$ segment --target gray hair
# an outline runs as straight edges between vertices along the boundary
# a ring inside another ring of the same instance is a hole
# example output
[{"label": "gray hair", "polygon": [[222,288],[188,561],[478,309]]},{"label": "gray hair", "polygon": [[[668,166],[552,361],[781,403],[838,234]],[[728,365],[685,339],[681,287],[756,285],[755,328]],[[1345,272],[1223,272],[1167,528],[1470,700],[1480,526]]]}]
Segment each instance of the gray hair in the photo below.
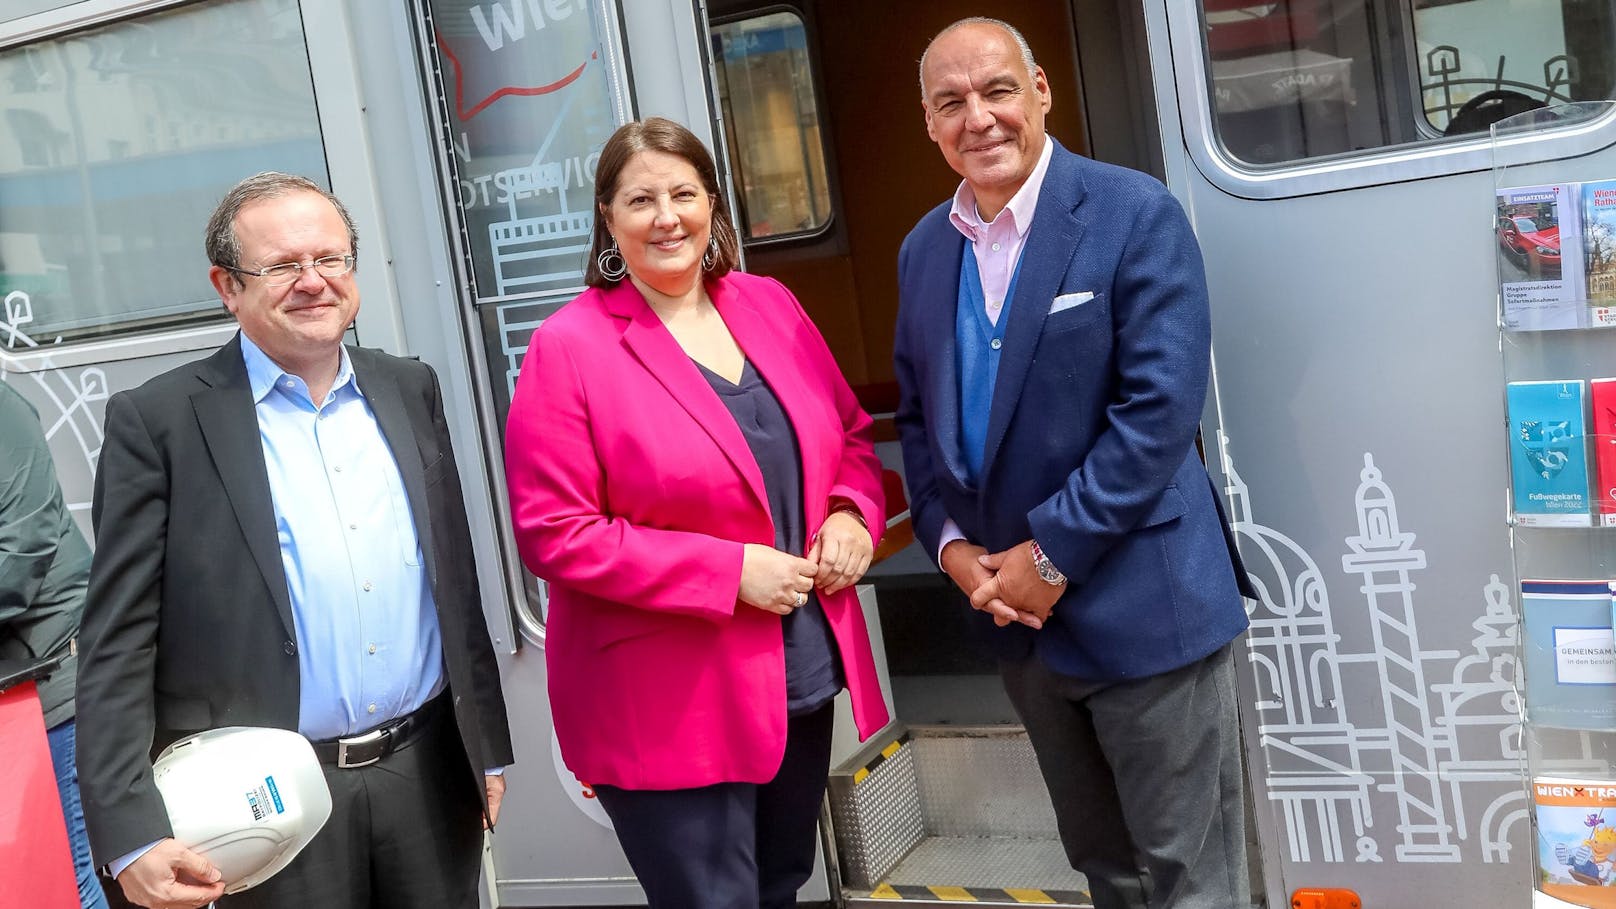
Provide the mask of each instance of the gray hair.
[{"label": "gray hair", "polygon": [[306,177],[271,171],[256,174],[239,182],[222,199],[210,217],[206,227],[205,248],[210,264],[228,268],[239,268],[241,251],[234,222],[241,209],[251,203],[301,192],[312,192],[320,195],[330,202],[339,214],[346,228],[351,252],[357,258],[359,249],[357,229],[349,212],[333,194]]},{"label": "gray hair", "polygon": [[987,26],[1000,29],[1010,36],[1019,50],[1029,78],[1033,77],[1037,67],[1033,54],[1027,41],[1022,33],[1008,22],[992,17],[973,16],[961,19],[947,26],[935,35],[928,44],[919,61],[919,80],[923,101],[925,96],[924,71],[931,47],[938,39],[961,28],[969,26]]}]

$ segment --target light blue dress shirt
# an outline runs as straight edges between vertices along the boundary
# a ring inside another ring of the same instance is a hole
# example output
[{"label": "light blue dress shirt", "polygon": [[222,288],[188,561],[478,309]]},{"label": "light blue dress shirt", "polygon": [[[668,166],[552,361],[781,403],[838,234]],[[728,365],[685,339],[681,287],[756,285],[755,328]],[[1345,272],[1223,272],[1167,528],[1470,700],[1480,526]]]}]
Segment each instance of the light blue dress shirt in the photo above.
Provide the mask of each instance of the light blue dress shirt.
[{"label": "light blue dress shirt", "polygon": [[445,685],[439,625],[415,527],[397,464],[354,374],[345,348],[334,385],[323,402],[313,403],[306,382],[280,368],[243,334],[241,338],[275,513],[281,558],[288,585],[297,641],[300,677],[299,731],[312,742],[353,735],[415,711],[442,690]]},{"label": "light blue dress shirt", "polygon": [[[282,370],[243,333],[240,337],[275,512],[280,553],[288,585],[298,647],[300,681],[299,732],[311,742],[351,736],[414,712],[445,688],[440,631],[419,542],[398,466],[343,348],[337,377],[324,401],[315,405],[305,381]],[[157,844],[155,840],[108,863],[114,879]],[[492,767],[485,775],[503,775],[504,767]]]},{"label": "light blue dress shirt", "polygon": [[[397,464],[342,349],[338,375],[324,401],[316,407],[304,380],[281,369],[244,334],[240,336],[275,513],[280,554],[288,585],[298,646],[300,681],[299,732],[312,741],[350,736],[414,712],[444,688],[440,631],[418,539]],[[157,844],[155,840],[108,863],[114,878]]]}]

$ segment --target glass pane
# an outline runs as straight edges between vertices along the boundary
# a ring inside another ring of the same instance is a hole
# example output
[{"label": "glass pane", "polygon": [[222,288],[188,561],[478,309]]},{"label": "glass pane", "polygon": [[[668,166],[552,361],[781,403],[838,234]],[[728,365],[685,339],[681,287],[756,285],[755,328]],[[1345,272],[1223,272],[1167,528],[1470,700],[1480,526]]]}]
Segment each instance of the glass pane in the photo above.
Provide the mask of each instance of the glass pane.
[{"label": "glass pane", "polygon": [[476,296],[478,303],[550,295],[569,298],[583,288],[583,274],[594,218],[593,183],[600,150],[618,124],[593,19],[586,0],[547,0],[543,3],[506,0],[430,0],[442,103],[449,128],[460,218],[473,260]]},{"label": "glass pane", "polygon": [[0,52],[0,283],[7,347],[15,348],[226,317],[209,283],[203,242],[204,224],[221,196],[242,177],[267,169],[290,171],[328,182],[297,0],[236,0],[181,8]]},{"label": "glass pane", "polygon": [[830,218],[830,197],[821,131],[802,20],[792,12],[775,12],[719,25],[712,30],[719,97],[729,129],[727,138],[739,191],[741,229],[747,238],[761,238],[813,231],[824,225]]},{"label": "glass pane", "polygon": [[[458,223],[472,260],[476,326],[486,357],[497,426],[505,426],[512,393],[531,334],[543,320],[581,291],[595,214],[594,179],[600,152],[628,105],[613,97],[598,19],[584,0],[429,0],[438,73],[439,114],[449,136]],[[540,582],[524,569],[522,598],[541,617],[546,597]]]},{"label": "glass pane", "polygon": [[1202,0],[1215,126],[1226,152],[1247,164],[1266,165],[1384,148],[1485,131],[1492,122],[1525,110],[1568,101],[1606,98],[1616,83],[1616,17],[1610,5],[1582,0]]},{"label": "glass pane", "polygon": [[[1558,3],[1511,3],[1508,24],[1494,20],[1499,7],[1475,0],[1428,0],[1415,6],[1414,25],[1424,114],[1431,128],[1441,132],[1453,125],[1455,133],[1480,131],[1490,122],[1530,109],[1577,99],[1571,80],[1573,67],[1565,24],[1565,11]],[[1500,115],[1478,124],[1477,108],[1495,108]],[[1610,59],[1609,42],[1590,50],[1606,60]]]}]

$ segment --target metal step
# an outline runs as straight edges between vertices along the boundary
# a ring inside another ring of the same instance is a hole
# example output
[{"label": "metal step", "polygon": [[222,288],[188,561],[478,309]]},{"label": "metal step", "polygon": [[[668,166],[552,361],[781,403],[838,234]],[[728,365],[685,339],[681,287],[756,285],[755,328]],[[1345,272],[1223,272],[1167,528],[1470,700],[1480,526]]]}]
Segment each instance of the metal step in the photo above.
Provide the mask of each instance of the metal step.
[{"label": "metal step", "polygon": [[913,906],[953,906],[963,902],[986,906],[1090,906],[1086,877],[1070,868],[1056,833],[1054,816],[1025,731],[1015,726],[915,726],[876,741],[832,773],[830,783],[831,816],[847,907],[886,906],[897,900]]},{"label": "metal step", "polygon": [[883,905],[898,899],[912,905],[956,905],[962,901],[982,905],[1090,906],[1085,876],[1069,868],[1059,840],[998,837],[957,837],[929,836],[922,839],[872,891],[846,891],[847,906]]}]

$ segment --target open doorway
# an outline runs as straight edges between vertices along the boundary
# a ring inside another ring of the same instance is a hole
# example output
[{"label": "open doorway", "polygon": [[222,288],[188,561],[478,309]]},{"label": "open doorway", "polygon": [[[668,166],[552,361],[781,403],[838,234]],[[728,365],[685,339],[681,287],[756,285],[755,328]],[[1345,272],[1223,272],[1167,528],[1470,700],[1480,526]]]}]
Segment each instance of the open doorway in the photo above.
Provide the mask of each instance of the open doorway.
[{"label": "open doorway", "polygon": [[[897,305],[896,256],[903,238],[923,213],[949,197],[959,181],[926,135],[919,101],[918,60],[930,38],[950,21],[982,13],[981,5],[955,0],[869,4],[852,0],[715,0],[710,6],[718,84],[747,246],[748,270],[778,278],[799,297],[826,338],[848,378],[872,412],[890,411],[891,353]],[[1050,82],[1055,102],[1048,121],[1050,132],[1075,151],[1087,152],[1072,14],[1065,0],[1031,0],[1017,5],[1014,24],[1025,33]]]},{"label": "open doorway", "polygon": [[[890,417],[897,399],[891,358],[898,301],[896,259],[905,235],[925,212],[950,198],[960,181],[925,132],[918,81],[918,61],[930,38],[953,20],[983,13],[982,6],[957,0],[871,4],[847,0],[715,0],[710,7],[715,74],[749,271],[777,278],[796,294],[818,326],[867,410],[875,416],[882,457],[891,471],[887,491],[894,514],[904,509],[900,458]],[[876,585],[884,638],[900,644],[886,653],[899,718],[908,723],[1014,723],[990,660],[971,645],[969,605],[917,546],[902,519],[892,526],[869,578]],[[1150,107],[1149,91],[1129,68],[1130,46],[1138,40],[1120,5],[1070,4],[1065,0],[1029,0],[1016,6],[1012,23],[1024,32],[1050,84],[1054,103],[1046,121],[1049,132],[1071,150],[1146,169],[1137,122]]]}]

